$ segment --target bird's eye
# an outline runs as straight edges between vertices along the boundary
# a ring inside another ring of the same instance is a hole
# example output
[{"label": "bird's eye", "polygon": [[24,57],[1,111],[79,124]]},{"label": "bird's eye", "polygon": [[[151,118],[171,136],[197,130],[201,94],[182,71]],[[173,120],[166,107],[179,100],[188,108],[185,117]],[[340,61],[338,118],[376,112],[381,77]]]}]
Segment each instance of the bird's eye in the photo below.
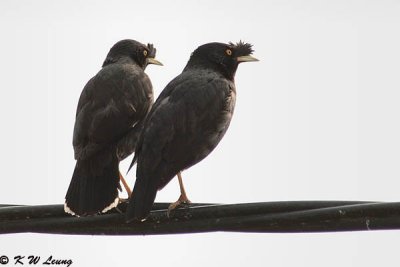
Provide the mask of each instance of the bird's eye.
[{"label": "bird's eye", "polygon": [[147,50],[144,50],[143,53],[144,56],[146,57],[148,54]]},{"label": "bird's eye", "polygon": [[232,54],[232,50],[230,49],[226,49],[226,51],[225,51],[228,56],[231,56]]}]

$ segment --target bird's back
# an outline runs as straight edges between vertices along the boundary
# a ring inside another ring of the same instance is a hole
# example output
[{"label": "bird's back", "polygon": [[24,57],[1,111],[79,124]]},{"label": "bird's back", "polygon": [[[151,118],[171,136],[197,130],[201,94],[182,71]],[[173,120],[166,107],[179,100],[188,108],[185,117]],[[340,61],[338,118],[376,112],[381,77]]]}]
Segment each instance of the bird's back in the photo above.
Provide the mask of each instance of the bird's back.
[{"label": "bird's back", "polygon": [[144,118],[153,101],[153,94],[151,82],[146,74],[138,67],[132,64],[112,64],[105,67],[87,83],[83,90],[78,104],[73,138],[73,142],[76,159],[88,157],[94,153],[113,143],[117,142],[136,122]]}]

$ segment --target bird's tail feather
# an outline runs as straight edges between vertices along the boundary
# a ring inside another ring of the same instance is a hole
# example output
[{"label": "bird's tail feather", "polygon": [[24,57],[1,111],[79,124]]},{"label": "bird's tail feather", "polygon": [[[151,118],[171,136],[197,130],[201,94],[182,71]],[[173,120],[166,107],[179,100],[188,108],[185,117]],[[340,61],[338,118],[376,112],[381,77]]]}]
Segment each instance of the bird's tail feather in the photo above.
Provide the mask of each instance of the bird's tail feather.
[{"label": "bird's tail feather", "polygon": [[90,215],[106,211],[116,206],[118,203],[119,171],[118,167],[119,163],[114,148],[112,151],[108,150],[99,153],[90,159],[86,160],[78,160],[66,195],[65,204],[65,211],[71,214],[80,216],[85,215]]},{"label": "bird's tail feather", "polygon": [[148,181],[142,177],[137,177],[130,201],[126,213],[126,219],[128,223],[134,220],[138,220],[141,221],[146,218],[149,214],[155,200],[158,189],[157,184],[148,183]]}]

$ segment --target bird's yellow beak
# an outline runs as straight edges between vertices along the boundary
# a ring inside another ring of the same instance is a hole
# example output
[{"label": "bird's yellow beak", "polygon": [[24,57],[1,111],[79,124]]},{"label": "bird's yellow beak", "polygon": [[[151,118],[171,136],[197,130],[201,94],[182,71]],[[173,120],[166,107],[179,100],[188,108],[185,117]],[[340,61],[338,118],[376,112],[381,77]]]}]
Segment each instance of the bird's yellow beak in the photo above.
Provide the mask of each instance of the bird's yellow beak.
[{"label": "bird's yellow beak", "polygon": [[159,61],[154,58],[150,58],[150,57],[146,60],[148,60],[148,64],[153,64],[163,66],[163,64]]},{"label": "bird's yellow beak", "polygon": [[246,56],[241,56],[237,57],[237,62],[250,62],[259,61],[258,59],[252,56],[248,55]]}]

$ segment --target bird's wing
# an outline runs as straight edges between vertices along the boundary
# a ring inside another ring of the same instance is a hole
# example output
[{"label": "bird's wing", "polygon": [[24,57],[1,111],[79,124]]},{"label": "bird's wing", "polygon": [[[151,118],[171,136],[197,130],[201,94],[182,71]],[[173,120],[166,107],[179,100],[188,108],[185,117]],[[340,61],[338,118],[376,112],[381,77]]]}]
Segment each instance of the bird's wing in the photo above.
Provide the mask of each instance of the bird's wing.
[{"label": "bird's wing", "polygon": [[114,64],[103,68],[100,72],[87,83],[82,92],[78,105],[73,137],[73,142],[75,153],[75,158],[85,158],[109,145],[118,141],[132,126],[136,122],[144,117],[148,110],[153,99],[151,82],[145,73],[131,65]]},{"label": "bird's wing", "polygon": [[[168,84],[167,85],[160,94],[152,106],[146,117],[143,122],[143,127],[147,124],[149,120],[153,115],[154,111],[158,110],[160,106],[164,99],[168,98],[172,92],[176,89],[176,85],[180,83],[183,79],[183,75],[181,74],[174,79]],[[143,135],[144,131],[140,131],[140,132],[137,138],[137,141],[135,149],[135,154],[130,165],[128,169],[128,173],[130,170],[137,161],[137,157],[140,153],[144,139]]]},{"label": "bird's wing", "polygon": [[145,124],[140,141],[140,151],[138,157],[138,170],[137,177],[146,176],[146,179],[152,179],[151,183],[160,189],[174,177],[176,173],[195,164],[204,158],[213,150],[220,140],[228,127],[233,110],[233,106],[229,106],[231,95],[235,93],[234,84],[217,75],[210,73],[188,73],[184,72],[168,85],[165,92],[156,102]]},{"label": "bird's wing", "polygon": [[142,120],[129,129],[129,131],[118,141],[117,146],[117,156],[120,162],[121,161],[123,160],[130,155],[135,151],[137,142],[140,135],[141,131],[143,128],[143,120]]}]

